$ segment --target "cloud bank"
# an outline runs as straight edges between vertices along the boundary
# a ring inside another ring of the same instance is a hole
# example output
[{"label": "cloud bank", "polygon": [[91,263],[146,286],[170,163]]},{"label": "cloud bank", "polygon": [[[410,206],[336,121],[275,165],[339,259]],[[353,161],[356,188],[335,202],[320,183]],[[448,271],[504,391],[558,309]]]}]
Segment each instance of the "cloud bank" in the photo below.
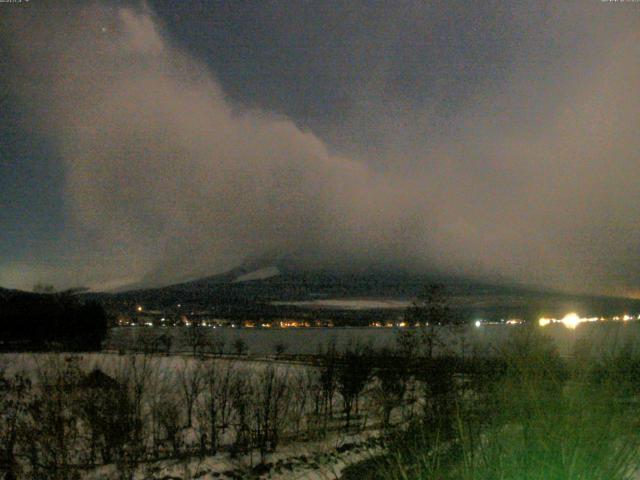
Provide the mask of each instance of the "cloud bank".
[{"label": "cloud bank", "polygon": [[[562,30],[575,22],[586,22],[581,29],[596,25],[585,13],[555,12],[553,29],[569,40],[559,53],[568,63],[556,69],[515,62],[506,78],[469,99],[455,119],[456,128],[432,141],[423,137],[433,129],[429,106],[378,101],[379,80],[353,94],[359,106],[352,119],[354,130],[365,128],[384,146],[375,153],[362,148],[359,154],[338,154],[311,131],[303,130],[288,118],[258,109],[248,109],[228,97],[208,66],[174,44],[161,23],[146,6],[126,7],[94,3],[68,9],[23,9],[6,22],[14,92],[24,100],[26,122],[52,141],[63,160],[65,209],[68,213],[68,260],[38,277],[50,275],[54,283],[112,286],[132,281],[152,285],[226,270],[248,256],[269,252],[287,253],[307,265],[392,266],[486,278],[501,278],[574,290],[632,293],[640,287],[640,264],[636,261],[640,238],[640,136],[637,131],[640,108],[640,46],[637,17],[617,16],[592,33],[593,44],[582,45],[572,62],[570,40],[580,37]],[[6,272],[20,270],[9,262],[2,269]],[[525,21],[514,12],[514,23]]]}]

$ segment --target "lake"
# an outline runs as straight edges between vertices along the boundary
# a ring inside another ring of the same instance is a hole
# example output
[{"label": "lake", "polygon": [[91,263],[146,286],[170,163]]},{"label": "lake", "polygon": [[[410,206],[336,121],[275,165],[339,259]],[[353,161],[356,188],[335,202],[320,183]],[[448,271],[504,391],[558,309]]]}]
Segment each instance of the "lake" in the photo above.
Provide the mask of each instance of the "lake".
[{"label": "lake", "polygon": [[[203,335],[210,344],[224,342],[226,354],[233,352],[233,343],[239,339],[245,342],[250,355],[269,355],[275,353],[277,345],[284,345],[286,354],[315,354],[333,342],[339,350],[354,342],[378,348],[394,346],[400,332],[413,331],[419,334],[419,329],[358,327],[330,328],[214,328],[202,327]],[[571,355],[576,343],[591,344],[594,349],[604,352],[627,345],[633,346],[640,345],[640,321],[624,322],[601,322],[580,324],[576,329],[570,329],[560,324],[550,325],[540,329],[545,334],[552,338],[562,355]],[[500,347],[516,332],[527,327],[516,325],[486,324],[479,327],[470,326],[454,331],[444,327],[439,327],[438,336],[443,342],[442,348],[460,353],[487,352]],[[192,342],[189,336],[189,327],[119,327],[111,330],[105,345],[106,349],[134,349],[142,347],[165,333],[172,338],[171,347],[172,352],[190,351]]]}]

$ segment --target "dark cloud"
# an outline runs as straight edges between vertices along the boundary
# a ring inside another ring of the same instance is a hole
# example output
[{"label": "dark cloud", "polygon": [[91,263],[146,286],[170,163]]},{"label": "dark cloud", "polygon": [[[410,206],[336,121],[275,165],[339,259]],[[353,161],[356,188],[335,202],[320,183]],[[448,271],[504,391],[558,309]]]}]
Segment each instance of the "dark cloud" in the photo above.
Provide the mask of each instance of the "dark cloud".
[{"label": "dark cloud", "polygon": [[[640,286],[640,272],[633,259],[639,245],[640,184],[638,126],[640,71],[639,17],[636,5],[562,3],[536,8],[489,4],[476,11],[461,4],[403,2],[400,7],[355,7],[345,12],[322,9],[319,23],[310,18],[309,3],[288,14],[297,21],[273,23],[284,14],[276,4],[252,14],[251,21],[269,20],[261,38],[272,32],[283,47],[306,41],[287,70],[276,57],[274,71],[263,78],[239,81],[250,93],[231,88],[240,68],[264,65],[264,55],[228,66],[236,76],[189,45],[188,36],[148,7],[87,4],[67,9],[23,8],[7,21],[12,89],[22,99],[28,124],[54,144],[64,172],[64,205],[68,216],[64,264],[0,264],[0,280],[24,282],[50,276],[59,282],[104,285],[140,281],[152,284],[224,270],[249,255],[279,251],[316,265],[341,263],[391,265],[542,284],[570,289],[631,292]],[[311,91],[290,90],[290,108],[283,88],[268,84],[279,71],[287,88],[296,84],[295,72],[323,75],[330,80],[299,81]],[[303,101],[329,102],[337,94],[342,106],[313,117]]]}]

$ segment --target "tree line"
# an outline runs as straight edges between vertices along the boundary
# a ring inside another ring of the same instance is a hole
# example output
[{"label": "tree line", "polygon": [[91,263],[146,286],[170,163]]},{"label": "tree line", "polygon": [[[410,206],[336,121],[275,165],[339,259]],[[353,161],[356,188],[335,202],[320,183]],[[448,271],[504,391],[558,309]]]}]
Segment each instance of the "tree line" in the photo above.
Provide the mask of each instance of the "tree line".
[{"label": "tree line", "polygon": [[339,349],[332,343],[326,344],[318,354],[313,365],[248,364],[235,360],[159,356],[154,354],[104,355],[93,370],[79,355],[53,354],[34,356],[35,365],[21,373],[1,376],[0,406],[5,413],[0,419],[0,442],[4,449],[0,456],[0,471],[12,472],[13,478],[69,479],[100,465],[116,465],[119,478],[130,479],[141,465],[165,459],[183,460],[225,452],[254,466],[263,465],[268,454],[277,450],[282,444],[320,439],[339,433],[356,433],[369,428],[392,431],[424,410],[437,417],[448,403],[443,400],[460,363],[439,358],[429,359],[413,350],[417,344],[404,338],[393,348],[378,350],[355,343]]},{"label": "tree line", "polygon": [[50,293],[34,293],[11,291],[4,291],[0,297],[0,348],[4,350],[21,351],[61,350],[74,351],[99,350],[107,332],[108,326],[107,314],[98,302],[85,302],[72,292]]}]

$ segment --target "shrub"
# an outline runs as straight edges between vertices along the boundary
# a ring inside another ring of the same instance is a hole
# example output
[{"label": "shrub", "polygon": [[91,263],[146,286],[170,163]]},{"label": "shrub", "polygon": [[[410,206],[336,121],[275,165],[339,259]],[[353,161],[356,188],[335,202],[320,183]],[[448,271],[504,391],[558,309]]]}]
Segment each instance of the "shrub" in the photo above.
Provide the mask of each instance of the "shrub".
[{"label": "shrub", "polygon": [[[379,461],[379,478],[391,479],[522,480],[625,480],[637,466],[638,439],[634,408],[631,404],[619,402],[620,392],[615,392],[603,380],[611,371],[633,383],[638,364],[622,353],[612,359],[605,360],[594,370],[588,365],[570,370],[549,341],[534,329],[525,328],[517,331],[496,357],[481,363],[479,367],[494,370],[487,373],[476,369],[466,373],[473,395],[461,396],[453,414],[453,430],[449,432],[430,422],[416,422],[390,442],[390,453]],[[482,380],[488,380],[491,387],[481,388]]]}]

